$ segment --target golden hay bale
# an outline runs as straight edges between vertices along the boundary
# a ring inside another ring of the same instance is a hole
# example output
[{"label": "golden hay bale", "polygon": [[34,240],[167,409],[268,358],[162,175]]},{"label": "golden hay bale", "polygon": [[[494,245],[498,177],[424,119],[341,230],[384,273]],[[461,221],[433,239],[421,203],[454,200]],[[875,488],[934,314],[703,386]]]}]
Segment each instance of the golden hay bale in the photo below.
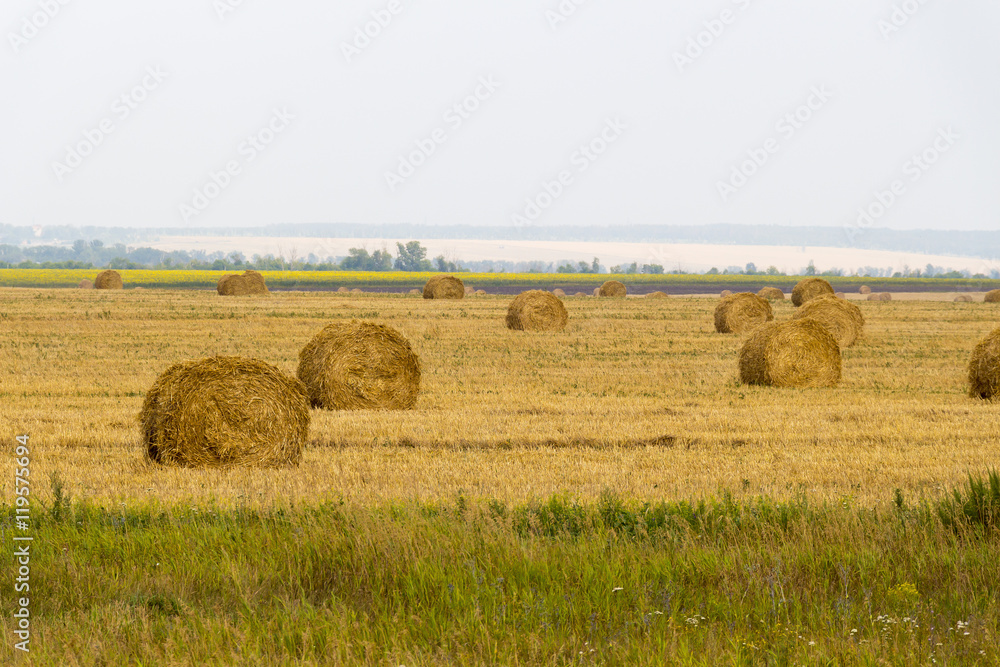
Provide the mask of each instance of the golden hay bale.
[{"label": "golden hay bale", "polygon": [[836,385],[840,381],[842,364],[840,350],[835,339],[823,325],[809,317],[783,322],[769,322],[755,329],[744,343],[739,354],[739,367],[740,379],[743,383],[782,387],[824,387]]},{"label": "golden hay bale", "polygon": [[568,320],[568,313],[561,300],[553,294],[540,290],[530,290],[521,293],[510,302],[506,319],[506,324],[509,329],[523,331],[560,331],[564,329]]},{"label": "golden hay bale", "polygon": [[602,297],[611,297],[620,298],[625,297],[627,293],[627,289],[625,285],[619,281],[613,280],[609,280],[602,284],[599,289],[598,295]]},{"label": "golden hay bale", "polygon": [[588,295],[584,292],[577,292],[572,296],[579,297],[585,297]]},{"label": "golden hay bale", "polygon": [[82,279],[78,285],[79,289],[94,289],[94,284],[91,280],[87,279]]},{"label": "golden hay bale", "polygon": [[873,293],[868,295],[867,300],[870,301],[889,301],[892,299],[891,294],[887,293]]},{"label": "golden hay bale", "polygon": [[984,302],[989,303],[995,303],[1000,302],[1000,289],[996,289],[987,292],[984,298]]},{"label": "golden hay bale", "polygon": [[765,323],[774,319],[770,303],[764,298],[749,292],[745,292],[731,295],[722,299],[718,304],[714,312],[715,328],[718,333],[734,333],[741,334],[756,328]]},{"label": "golden hay bale", "polygon": [[720,298],[725,298],[730,296],[734,293],[730,290],[726,289],[723,289],[720,294]]},{"label": "golden hay bale", "polygon": [[465,295],[465,290],[463,282],[454,276],[441,274],[431,277],[424,286],[423,293],[423,298],[428,299],[462,299]]},{"label": "golden hay bale", "polygon": [[465,295],[468,296],[475,294],[476,290],[473,287],[469,286],[465,286],[464,291]]},{"label": "golden hay bale", "polygon": [[595,287],[592,293],[593,296],[596,297],[600,296],[600,292],[601,288],[599,287]]},{"label": "golden hay bale", "polygon": [[798,282],[794,287],[792,293],[792,302],[794,306],[799,307],[809,300],[820,296],[829,295],[834,295],[835,292],[829,282],[821,278],[815,277],[809,277]]},{"label": "golden hay bale", "polygon": [[859,287],[859,293],[863,295],[871,294],[872,291],[870,287],[866,285],[863,285]]},{"label": "golden hay bale", "polygon": [[824,296],[812,299],[807,302],[793,315],[793,319],[809,318],[818,322],[832,334],[840,347],[848,347],[854,344],[861,336],[865,322],[860,308],[849,301],[832,296]]},{"label": "golden hay bale", "polygon": [[342,294],[346,294],[350,292],[349,288],[345,287],[346,286],[341,286],[335,291],[338,293]]},{"label": "golden hay bale", "polygon": [[269,293],[262,275],[256,271],[248,270],[241,274],[228,274],[221,277],[217,284],[217,294],[224,296],[268,295]]},{"label": "golden hay bale", "polygon": [[839,299],[846,299],[846,294],[842,292],[835,292],[834,296]]},{"label": "golden hay bale", "polygon": [[480,296],[485,295],[486,293],[486,291],[482,289],[478,289],[480,290],[476,290],[475,295]]},{"label": "golden hay bale", "polygon": [[350,290],[350,294],[355,295],[360,295],[364,292],[359,288],[355,288]]},{"label": "golden hay bale", "polygon": [[966,295],[959,295],[955,297],[954,302],[969,303],[973,302],[973,297]]},{"label": "golden hay bale", "polygon": [[422,290],[414,288],[415,289],[410,289],[408,293],[414,295],[418,295],[422,294]]},{"label": "golden hay bale", "polygon": [[187,467],[210,467],[240,465],[273,467],[300,461],[302,448],[307,441],[310,417],[307,391],[304,384],[275,367],[260,360],[228,356],[218,356],[205,359],[175,364],[160,375],[147,394],[139,417],[147,456],[157,463]]},{"label": "golden hay bale", "polygon": [[662,291],[655,291],[645,295],[645,298],[658,299],[669,298],[668,294]]},{"label": "golden hay bale", "polygon": [[560,288],[555,288],[552,293],[556,296],[561,298],[566,296],[566,295],[565,291]]},{"label": "golden hay bale", "polygon": [[120,274],[114,270],[105,270],[98,273],[94,281],[94,289],[123,289],[123,280]]},{"label": "golden hay bale", "polygon": [[1000,328],[993,331],[979,342],[973,351],[968,368],[969,396],[973,398],[992,399],[1000,393]]},{"label": "golden hay bale", "polygon": [[785,294],[780,288],[770,287],[764,287],[759,290],[757,295],[768,300],[785,300]]},{"label": "golden hay bale", "polygon": [[333,410],[366,409],[406,409],[414,406],[419,392],[421,372],[419,361],[406,338],[393,328],[370,322],[349,321],[333,323],[326,326],[300,351],[297,375],[306,385],[312,406]]}]

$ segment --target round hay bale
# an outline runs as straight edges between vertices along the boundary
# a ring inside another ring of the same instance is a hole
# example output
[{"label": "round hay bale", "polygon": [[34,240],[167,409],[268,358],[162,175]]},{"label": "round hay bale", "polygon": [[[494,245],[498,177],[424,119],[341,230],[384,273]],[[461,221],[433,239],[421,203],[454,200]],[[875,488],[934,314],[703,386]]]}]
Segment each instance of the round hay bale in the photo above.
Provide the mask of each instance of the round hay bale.
[{"label": "round hay bale", "polygon": [[984,303],[996,303],[1000,302],[1000,289],[996,289],[987,292],[984,297]]},{"label": "round hay bale", "polygon": [[595,287],[592,293],[592,296],[596,297],[600,296],[600,287]]},{"label": "round hay bale", "polygon": [[478,296],[486,295],[486,291],[482,289],[478,289],[480,290],[476,290],[475,295]]},{"label": "round hay bale", "polygon": [[465,290],[463,282],[454,276],[441,274],[431,277],[424,286],[423,293],[423,298],[428,299],[462,299],[465,295]]},{"label": "round hay bale", "polygon": [[306,385],[312,406],[333,410],[376,409],[408,409],[414,406],[419,392],[421,372],[419,361],[408,340],[393,328],[371,322],[352,321],[328,324],[300,351],[297,375]]},{"label": "round hay bale", "polygon": [[714,312],[715,328],[718,333],[732,333],[741,334],[752,330],[769,321],[774,319],[770,303],[764,298],[749,292],[744,292],[731,295],[722,299],[718,304]]},{"label": "round hay bale", "polygon": [[506,319],[506,325],[509,329],[521,331],[560,331],[564,329],[568,320],[568,313],[561,300],[553,294],[540,290],[530,290],[521,293],[510,302]]},{"label": "round hay bale", "polygon": [[224,296],[232,296],[265,295],[269,293],[262,275],[255,271],[249,270],[241,274],[227,274],[221,277],[217,284],[217,294]]},{"label": "round hay bale", "polygon": [[720,292],[720,298],[725,298],[733,295],[733,291],[726,289]]},{"label": "round hay bale", "polygon": [[993,331],[979,342],[973,351],[968,368],[969,397],[993,400],[1000,392],[1000,328]]},{"label": "round hay bale", "polygon": [[816,321],[826,328],[833,336],[841,348],[853,345],[862,335],[864,324],[864,317],[859,307],[849,301],[832,296],[825,296],[812,299],[806,303],[794,313],[793,319],[809,318]]},{"label": "round hay bale", "polygon": [[836,294],[829,282],[821,278],[813,277],[802,279],[797,283],[793,289],[792,294],[792,302],[794,306],[799,307],[811,299],[816,297]]},{"label": "round hay bale", "polygon": [[256,295],[261,294],[268,294],[269,292],[262,274],[253,270],[245,270],[242,276],[247,285],[248,293]]},{"label": "round hay bale", "polygon": [[740,379],[743,383],[782,387],[827,387],[836,385],[840,381],[842,364],[840,350],[832,334],[821,323],[809,318],[802,318],[784,322],[769,322],[759,327],[750,334],[739,352],[739,369]]},{"label": "round hay bale", "polygon": [[572,296],[579,297],[585,297],[588,295],[584,292],[577,292]]},{"label": "round hay bale", "polygon": [[94,284],[91,280],[87,279],[82,279],[78,285],[79,289],[94,289]]},{"label": "round hay bale", "polygon": [[555,288],[552,293],[556,296],[560,298],[562,298],[566,296],[566,295],[565,291],[560,288]]},{"label": "round hay bale", "polygon": [[891,294],[887,293],[873,293],[868,295],[867,300],[870,301],[889,301],[892,299]]},{"label": "round hay bale", "polygon": [[969,303],[973,302],[973,297],[966,295],[959,295],[955,297],[954,302],[961,303]]},{"label": "round hay bale", "polygon": [[619,281],[614,280],[610,280],[603,283],[599,288],[598,295],[602,297],[608,297],[621,298],[627,296],[627,287]]},{"label": "round hay bale", "polygon": [[350,290],[350,294],[355,295],[360,295],[364,292],[359,288],[355,288]]},{"label": "round hay bale", "polygon": [[110,290],[119,289],[123,289],[123,280],[120,274],[114,270],[105,270],[98,273],[94,281],[94,289],[106,289]]},{"label": "round hay bale", "polygon": [[468,296],[475,294],[476,290],[473,287],[469,286],[465,286],[464,291],[465,295]]},{"label": "round hay bale", "polygon": [[414,288],[415,289],[410,289],[408,293],[414,295],[418,295],[422,294],[422,290]]},{"label": "round hay bale", "polygon": [[260,360],[228,356],[218,356],[205,359],[175,364],[160,375],[147,394],[139,417],[147,456],[157,463],[187,467],[213,467],[233,465],[274,467],[286,464],[298,464],[307,439],[310,419],[308,397],[304,384],[275,367]]},{"label": "round hay bale", "polygon": [[350,292],[350,291],[347,287],[343,286],[340,286],[336,291],[337,293],[342,294],[346,294]]},{"label": "round hay bale", "polygon": [[863,295],[871,294],[872,292],[871,288],[867,285],[863,285],[859,287],[859,293]]},{"label": "round hay bale", "polygon": [[662,291],[655,291],[645,295],[645,298],[658,299],[669,298],[668,294]]},{"label": "round hay bale", "polygon": [[845,293],[841,292],[835,292],[834,296],[839,299],[846,299],[846,297]]},{"label": "round hay bale", "polygon": [[770,301],[775,300],[785,300],[785,294],[780,288],[772,287],[763,287],[758,291],[757,295]]}]

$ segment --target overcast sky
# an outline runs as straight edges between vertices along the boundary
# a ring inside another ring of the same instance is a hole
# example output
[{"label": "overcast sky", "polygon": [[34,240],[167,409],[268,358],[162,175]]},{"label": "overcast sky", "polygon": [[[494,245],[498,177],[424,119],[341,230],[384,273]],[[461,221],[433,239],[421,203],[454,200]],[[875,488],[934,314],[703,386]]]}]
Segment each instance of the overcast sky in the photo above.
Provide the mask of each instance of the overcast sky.
[{"label": "overcast sky", "polygon": [[994,0],[839,0],[820,3],[785,0],[718,0],[698,2],[638,0],[373,1],[349,2],[234,0],[94,0],[9,0],[0,11],[0,91],[0,224],[237,227],[277,223],[330,222],[518,225],[760,223],[854,227],[996,229],[1000,219],[996,182],[1000,171],[1000,4]]}]

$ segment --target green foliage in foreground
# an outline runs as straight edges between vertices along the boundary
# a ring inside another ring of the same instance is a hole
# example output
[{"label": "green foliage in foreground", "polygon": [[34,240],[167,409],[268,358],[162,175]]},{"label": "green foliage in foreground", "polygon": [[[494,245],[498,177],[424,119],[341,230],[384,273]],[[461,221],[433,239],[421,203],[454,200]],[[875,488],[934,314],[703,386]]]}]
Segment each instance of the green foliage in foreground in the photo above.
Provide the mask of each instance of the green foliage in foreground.
[{"label": "green foliage in foreground", "polygon": [[[108,509],[71,501],[53,479],[54,501],[35,507],[31,565],[31,665],[96,664],[478,664],[631,665],[654,664],[999,664],[1000,600],[995,519],[1000,481],[995,474],[935,503],[908,504],[900,491],[884,510],[853,509],[848,501],[819,507],[802,498],[792,501],[715,499],[693,502],[635,503],[606,491],[595,505],[564,496],[518,507],[460,497],[446,504],[401,503],[366,509],[337,503],[269,510],[145,506]],[[4,664],[12,664],[13,581],[9,575],[0,583]],[[1,506],[5,560],[10,557],[13,507]]]}]

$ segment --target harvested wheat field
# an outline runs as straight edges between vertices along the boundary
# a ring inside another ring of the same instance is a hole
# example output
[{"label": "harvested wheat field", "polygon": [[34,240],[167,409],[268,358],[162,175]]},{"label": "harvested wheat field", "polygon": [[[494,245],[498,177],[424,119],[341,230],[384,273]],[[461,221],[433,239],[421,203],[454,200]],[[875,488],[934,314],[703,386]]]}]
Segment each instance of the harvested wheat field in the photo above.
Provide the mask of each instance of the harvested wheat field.
[{"label": "harvested wheat field", "polygon": [[[748,386],[738,382],[739,338],[716,335],[713,326],[714,299],[585,299],[565,301],[569,322],[559,336],[529,337],[502,327],[509,301],[501,296],[443,304],[396,295],[343,296],[320,293],[274,292],[268,301],[219,299],[211,292],[0,289],[5,324],[0,356],[0,418],[34,442],[32,475],[44,479],[57,470],[75,497],[110,504],[129,499],[200,500],[267,505],[335,497],[361,502],[406,498],[447,499],[459,493],[518,501],[564,492],[595,499],[606,487],[640,499],[704,497],[724,489],[779,498],[804,493],[827,500],[847,495],[870,504],[887,502],[887,489],[899,488],[914,496],[961,484],[968,472],[986,469],[1000,459],[1000,413],[992,403],[968,398],[967,368],[975,344],[996,327],[992,310],[942,302],[858,302],[866,321],[865,338],[843,352],[842,380],[834,388],[794,389]],[[409,340],[423,367],[419,404],[408,411],[314,411],[300,467],[270,471],[165,469],[144,459],[139,415],[146,393],[163,369],[182,361],[224,354],[258,358],[292,375],[301,346],[328,324],[363,318],[393,327]],[[794,309],[786,302],[776,302],[776,320],[788,320]],[[10,497],[13,477],[3,476],[0,487]]]}]

